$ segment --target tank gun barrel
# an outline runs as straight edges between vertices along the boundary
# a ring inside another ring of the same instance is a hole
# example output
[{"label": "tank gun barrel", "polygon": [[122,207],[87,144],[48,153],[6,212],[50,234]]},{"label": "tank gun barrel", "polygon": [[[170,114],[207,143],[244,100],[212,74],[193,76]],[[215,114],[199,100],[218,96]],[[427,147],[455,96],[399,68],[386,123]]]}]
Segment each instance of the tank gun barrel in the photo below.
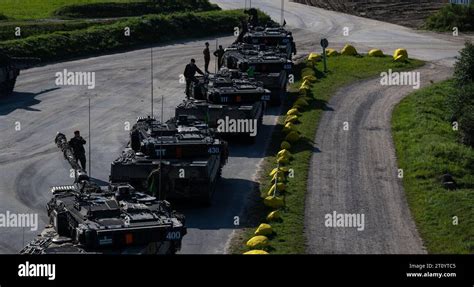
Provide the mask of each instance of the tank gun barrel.
[{"label": "tank gun barrel", "polygon": [[62,152],[65,158],[75,172],[75,178],[76,182],[79,182],[85,180],[89,181],[89,178],[86,172],[82,169],[78,163],[73,151],[69,144],[65,135],[61,133],[58,133],[55,138],[55,143],[57,146]]}]

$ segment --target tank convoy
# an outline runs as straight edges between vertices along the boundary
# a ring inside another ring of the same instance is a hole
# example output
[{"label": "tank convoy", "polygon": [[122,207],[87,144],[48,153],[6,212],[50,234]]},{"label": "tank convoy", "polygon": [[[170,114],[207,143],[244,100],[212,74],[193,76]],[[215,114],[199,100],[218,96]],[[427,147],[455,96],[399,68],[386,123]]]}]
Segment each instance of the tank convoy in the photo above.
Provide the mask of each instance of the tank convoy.
[{"label": "tank convoy", "polygon": [[191,91],[192,98],[185,100],[177,106],[175,112],[177,117],[184,115],[194,116],[200,120],[205,121],[210,127],[215,129],[218,135],[225,138],[238,137],[252,143],[254,142],[264,114],[266,102],[270,100],[271,92],[263,87],[263,83],[248,78],[247,74],[234,70],[222,69],[216,74],[197,77],[197,82],[193,83]]},{"label": "tank convoy", "polygon": [[36,58],[17,58],[11,57],[4,53],[5,52],[0,51],[0,98],[10,96],[13,92],[16,82],[17,78],[20,74],[20,70],[30,68],[40,63],[40,59]]},{"label": "tank convoy", "polygon": [[[176,107],[174,118],[163,123],[152,117],[140,117],[130,132],[130,141],[118,158],[112,162],[108,187],[98,186],[77,163],[65,136],[59,133],[54,141],[75,172],[74,184],[52,187],[53,198],[47,203],[47,208],[50,224],[42,233],[22,250],[22,254],[98,253],[103,254],[173,254],[179,250],[186,231],[184,216],[174,211],[168,201],[184,199],[209,205],[229,155],[228,144],[222,137],[231,136],[250,139],[253,143],[268,103],[280,104],[281,98],[285,93],[289,75],[293,67],[291,59],[296,50],[292,34],[281,27],[259,27],[257,13],[253,11],[251,19],[234,44],[225,50],[223,57],[223,68],[215,74],[209,74],[197,78],[192,85],[191,96]],[[20,61],[0,54],[0,95],[11,93],[20,68],[29,67],[20,65]],[[256,123],[253,130],[250,123]]]},{"label": "tank convoy", "polygon": [[146,254],[173,254],[181,248],[181,240],[186,233],[185,220],[184,216],[172,210],[170,204],[155,197],[138,191],[128,183],[111,184],[107,187],[101,187],[92,181],[87,174],[77,163],[72,150],[63,134],[58,134],[55,139],[55,143],[61,150],[74,171],[75,175],[74,184],[52,187],[53,198],[47,203],[47,210],[51,225],[46,228],[37,238],[21,250],[20,254]]},{"label": "tank convoy", "polygon": [[212,196],[216,188],[216,184],[221,176],[221,172],[228,159],[228,147],[226,142],[216,137],[213,130],[204,123],[193,117],[183,115],[162,123],[151,117],[139,118],[130,133],[130,143],[119,158],[113,162],[111,167],[110,182],[114,184],[129,183],[137,189],[153,189],[149,191],[158,198],[170,200],[185,199],[194,200],[204,204],[210,204]]}]

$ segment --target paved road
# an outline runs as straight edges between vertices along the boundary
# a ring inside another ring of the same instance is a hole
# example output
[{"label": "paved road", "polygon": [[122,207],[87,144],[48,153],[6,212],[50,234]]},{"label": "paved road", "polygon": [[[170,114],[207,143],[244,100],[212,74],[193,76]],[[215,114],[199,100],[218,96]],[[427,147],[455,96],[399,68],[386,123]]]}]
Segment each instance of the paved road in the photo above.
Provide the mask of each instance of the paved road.
[{"label": "paved road", "polygon": [[[0,212],[35,213],[40,215],[40,225],[45,225],[45,204],[50,199],[49,186],[72,183],[68,176],[68,166],[52,142],[57,131],[65,132],[69,137],[74,129],[81,129],[86,138],[92,140],[92,176],[102,183],[107,181],[110,163],[119,153],[126,143],[127,133],[124,129],[124,122],[134,120],[137,115],[147,114],[149,110],[150,81],[149,48],[130,52],[67,62],[31,69],[23,72],[18,81],[15,95],[11,98],[0,102],[0,197]],[[450,59],[461,42],[452,43],[435,39],[429,35],[420,35],[402,27],[322,10],[288,2],[287,22],[292,28],[301,51],[308,51],[316,48],[322,35],[326,35],[337,48],[347,41],[355,42],[359,48],[377,46],[391,50],[398,46],[404,46],[412,50],[412,55],[425,59]],[[253,147],[237,146],[232,147],[230,160],[223,172],[224,178],[214,199],[215,204],[210,209],[185,209],[190,229],[183,243],[183,253],[223,253],[235,227],[233,226],[234,216],[239,215],[254,184],[254,178],[278,111],[273,108],[264,119],[265,128],[259,135],[259,143]],[[191,56],[200,59],[203,43],[208,39],[175,43],[155,48],[156,61],[154,75],[157,99],[154,113],[159,115],[160,108],[159,97],[164,96],[164,119],[169,119],[175,106],[183,99],[183,86],[178,83],[178,76]],[[71,71],[96,72],[97,86],[92,92],[82,87],[55,87],[54,74],[64,69]],[[4,228],[0,234],[0,253],[15,253],[38,232],[14,228]],[[277,1],[251,1],[276,18],[280,17]],[[92,101],[92,135],[87,134],[88,97]],[[244,6],[231,1],[214,1],[226,8]],[[352,32],[348,38],[341,37],[343,25],[350,27]],[[232,41],[232,37],[218,39],[226,46]],[[21,124],[21,131],[14,130],[17,122]]]}]

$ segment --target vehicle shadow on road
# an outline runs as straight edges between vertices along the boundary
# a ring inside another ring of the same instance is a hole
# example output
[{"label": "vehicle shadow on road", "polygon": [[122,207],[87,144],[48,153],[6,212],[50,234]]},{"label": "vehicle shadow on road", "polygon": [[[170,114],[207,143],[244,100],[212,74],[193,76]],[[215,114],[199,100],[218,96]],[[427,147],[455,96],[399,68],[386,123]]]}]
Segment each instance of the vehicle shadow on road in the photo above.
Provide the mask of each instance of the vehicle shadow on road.
[{"label": "vehicle shadow on road", "polygon": [[10,96],[4,99],[0,99],[0,116],[9,114],[13,112],[18,109],[22,109],[28,111],[41,112],[37,109],[31,107],[38,104],[42,102],[35,97],[58,89],[60,88],[53,88],[49,89],[37,93],[19,92],[15,92]]},{"label": "vehicle shadow on road", "polygon": [[222,178],[218,184],[210,206],[205,206],[194,201],[180,201],[172,202],[173,208],[186,215],[186,224],[187,228],[205,230],[236,229],[245,228],[251,226],[242,215],[246,204],[250,196],[252,196],[253,192],[257,192],[259,184],[255,182],[243,179],[229,178]]}]

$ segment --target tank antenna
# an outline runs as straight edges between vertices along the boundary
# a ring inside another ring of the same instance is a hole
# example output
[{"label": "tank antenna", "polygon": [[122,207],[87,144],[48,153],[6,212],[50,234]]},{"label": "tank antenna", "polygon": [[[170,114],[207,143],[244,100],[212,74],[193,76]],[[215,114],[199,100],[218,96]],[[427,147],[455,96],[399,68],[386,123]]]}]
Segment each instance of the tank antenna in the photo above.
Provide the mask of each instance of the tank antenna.
[{"label": "tank antenna", "polygon": [[153,75],[154,71],[153,54],[153,48],[152,46],[150,51],[151,67],[151,103],[151,118],[153,118],[154,114],[154,90]]}]

